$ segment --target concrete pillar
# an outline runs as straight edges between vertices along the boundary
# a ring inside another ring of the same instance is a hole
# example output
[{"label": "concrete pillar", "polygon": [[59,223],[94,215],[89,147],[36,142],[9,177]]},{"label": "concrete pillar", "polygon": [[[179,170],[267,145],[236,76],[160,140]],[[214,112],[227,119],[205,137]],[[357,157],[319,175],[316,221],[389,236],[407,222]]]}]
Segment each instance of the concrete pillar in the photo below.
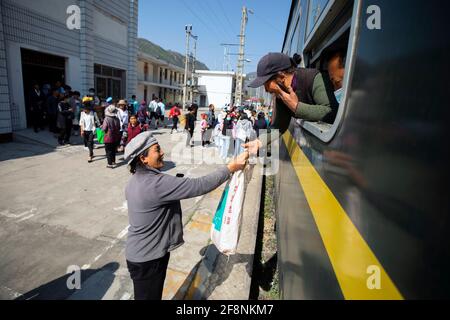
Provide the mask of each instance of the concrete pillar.
[{"label": "concrete pillar", "polygon": [[9,92],[8,73],[6,59],[5,40],[3,31],[2,10],[2,1],[0,0],[0,141],[4,140],[9,141],[12,137],[12,122],[10,101]]},{"label": "concrete pillar", "polygon": [[138,50],[137,32],[138,14],[138,0],[130,0],[130,14],[128,26],[128,59],[127,82],[127,98],[129,98],[133,95],[136,94],[138,81],[137,80],[137,72]]},{"label": "concrete pillar", "polygon": [[84,95],[88,93],[89,88],[94,87],[94,39],[93,24],[94,0],[80,0],[79,4],[81,11],[81,19],[80,42],[81,87],[81,94]]}]

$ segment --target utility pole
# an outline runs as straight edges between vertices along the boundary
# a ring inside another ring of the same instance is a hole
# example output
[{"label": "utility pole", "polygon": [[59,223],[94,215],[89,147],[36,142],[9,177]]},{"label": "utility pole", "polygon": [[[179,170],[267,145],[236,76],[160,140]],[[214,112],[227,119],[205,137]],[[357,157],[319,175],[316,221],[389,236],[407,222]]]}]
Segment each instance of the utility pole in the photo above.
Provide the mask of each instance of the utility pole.
[{"label": "utility pole", "polygon": [[245,51],[245,35],[246,27],[248,20],[248,13],[254,13],[250,10],[249,10],[244,6],[242,10],[241,31],[239,36],[240,38],[240,44],[238,62],[237,67],[236,84],[235,101],[235,105],[242,105],[242,96],[243,86],[244,78],[243,80],[244,71],[244,67],[245,57],[244,59]]},{"label": "utility pole", "polygon": [[197,48],[197,44],[198,36],[191,35],[195,41],[194,42],[194,53],[192,57],[193,57],[192,66],[191,81],[190,85],[191,89],[191,95],[192,101],[190,102],[194,102],[195,101],[194,96],[195,80],[195,68],[196,60]]},{"label": "utility pole", "polygon": [[223,71],[227,71],[227,72],[229,71],[230,61],[229,63],[228,47],[224,46],[224,58],[223,67]]},{"label": "utility pole", "polygon": [[231,68],[231,63],[230,58],[229,47],[234,46],[241,46],[238,44],[231,44],[223,43],[220,45],[224,47],[224,58],[223,67],[223,71],[229,71]]},{"label": "utility pole", "polygon": [[192,25],[187,25],[185,26],[186,36],[186,47],[185,66],[184,82],[183,93],[183,111],[185,111],[185,108],[187,100],[187,89],[188,69],[189,57],[190,43],[190,39],[192,32]]}]

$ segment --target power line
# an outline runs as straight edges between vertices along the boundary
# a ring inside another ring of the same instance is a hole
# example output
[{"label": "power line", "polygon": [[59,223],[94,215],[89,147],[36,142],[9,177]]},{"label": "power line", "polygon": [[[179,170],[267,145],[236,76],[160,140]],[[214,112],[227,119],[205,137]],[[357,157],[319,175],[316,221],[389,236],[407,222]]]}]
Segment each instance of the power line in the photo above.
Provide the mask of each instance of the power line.
[{"label": "power line", "polygon": [[222,11],[224,16],[228,23],[231,31],[232,30],[234,29],[233,25],[228,17],[227,12],[224,8],[222,4],[221,5],[221,0],[217,0],[217,2],[219,5]]},{"label": "power line", "polygon": [[198,19],[198,21],[202,24],[208,29],[209,29],[215,33],[218,38],[220,38],[221,37],[217,34],[216,30],[212,30],[203,20],[203,19],[198,16],[188,5],[184,0],[180,0],[187,9],[194,17]]},{"label": "power line", "polygon": [[209,26],[208,29],[210,29],[214,28],[214,29],[219,32],[217,34],[221,33],[221,37],[225,36],[225,39],[227,36],[222,29],[220,29],[218,25],[214,23],[214,21],[213,20],[211,24],[211,20],[208,18],[211,18],[211,13],[208,12],[208,9],[203,6],[203,2],[201,1],[193,1],[197,3],[198,7],[197,9],[199,13],[200,11],[204,14],[200,14],[207,19],[205,20]]},{"label": "power line", "polygon": [[279,33],[283,33],[282,32],[279,28],[275,26],[265,18],[260,15],[255,13],[255,17],[259,18],[259,19],[267,25],[271,27],[273,29]]},{"label": "power line", "polygon": [[[229,32],[229,30],[224,26],[226,25],[222,24],[222,20],[219,18],[220,14],[218,15],[215,10],[212,4],[210,4],[208,0],[206,0],[205,3],[206,5],[215,17],[220,26],[221,26],[222,30],[224,30],[227,37],[225,38],[232,39],[233,39],[233,37]],[[202,1],[199,1],[199,3],[202,3]]]}]

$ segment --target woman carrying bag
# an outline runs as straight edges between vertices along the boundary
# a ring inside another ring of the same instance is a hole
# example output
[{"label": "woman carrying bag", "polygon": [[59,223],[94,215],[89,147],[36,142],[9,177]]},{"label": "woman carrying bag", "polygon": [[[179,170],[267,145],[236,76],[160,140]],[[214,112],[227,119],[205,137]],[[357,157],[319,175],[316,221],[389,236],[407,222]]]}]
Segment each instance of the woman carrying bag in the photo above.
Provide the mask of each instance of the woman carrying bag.
[{"label": "woman carrying bag", "polygon": [[128,269],[134,285],[134,295],[136,300],[161,300],[167,267],[169,262],[170,252],[184,244],[183,233],[181,200],[192,198],[206,194],[214,190],[227,181],[232,173],[242,170],[245,166],[249,156],[247,151],[230,163],[203,177],[194,179],[174,177],[160,171],[164,166],[164,153],[151,132],[144,132],[131,141],[125,149],[125,159],[128,163],[132,176],[126,187],[125,193],[128,206],[129,226],[126,248],[126,257]]}]

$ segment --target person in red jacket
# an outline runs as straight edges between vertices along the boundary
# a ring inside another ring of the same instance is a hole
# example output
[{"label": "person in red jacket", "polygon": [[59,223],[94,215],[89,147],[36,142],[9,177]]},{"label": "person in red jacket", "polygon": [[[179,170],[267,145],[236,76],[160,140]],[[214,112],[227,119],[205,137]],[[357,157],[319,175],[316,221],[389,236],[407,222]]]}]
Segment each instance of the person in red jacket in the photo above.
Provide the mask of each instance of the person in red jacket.
[{"label": "person in red jacket", "polygon": [[133,116],[130,117],[130,122],[128,126],[128,137],[127,144],[137,136],[141,133],[148,130],[148,125],[146,124],[140,124],[137,119],[137,117],[133,115]]},{"label": "person in red jacket", "polygon": [[179,117],[181,114],[181,112],[179,108],[178,109],[178,104],[175,104],[169,113],[169,118],[172,119],[173,125],[171,132],[172,135],[173,131],[174,130],[178,131],[178,127]]}]

